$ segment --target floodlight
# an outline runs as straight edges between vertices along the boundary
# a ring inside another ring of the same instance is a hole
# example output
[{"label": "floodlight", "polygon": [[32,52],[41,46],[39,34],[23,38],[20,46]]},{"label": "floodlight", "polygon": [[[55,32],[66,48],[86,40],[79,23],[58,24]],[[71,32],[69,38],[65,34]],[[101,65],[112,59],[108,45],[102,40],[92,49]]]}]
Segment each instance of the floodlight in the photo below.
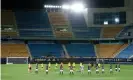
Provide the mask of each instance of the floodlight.
[{"label": "floodlight", "polygon": [[104,25],[108,25],[108,21],[104,21]]},{"label": "floodlight", "polygon": [[68,5],[62,5],[62,8],[65,9],[70,9],[70,6]]},{"label": "floodlight", "polygon": [[115,20],[116,23],[119,23],[120,19],[119,21],[119,18],[116,17]]},{"label": "floodlight", "polygon": [[82,12],[84,9],[84,5],[81,3],[75,3],[77,4],[73,4],[71,7],[71,11],[72,10],[76,12]]},{"label": "floodlight", "polygon": [[44,5],[45,8],[47,8],[47,5]]}]

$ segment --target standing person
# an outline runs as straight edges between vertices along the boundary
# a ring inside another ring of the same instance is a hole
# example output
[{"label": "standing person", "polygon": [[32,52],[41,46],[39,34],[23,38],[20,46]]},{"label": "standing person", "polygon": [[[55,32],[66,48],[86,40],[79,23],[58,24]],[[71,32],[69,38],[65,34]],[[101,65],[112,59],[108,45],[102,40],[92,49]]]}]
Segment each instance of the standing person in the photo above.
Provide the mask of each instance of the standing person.
[{"label": "standing person", "polygon": [[55,69],[59,68],[58,67],[58,63],[55,64]]},{"label": "standing person", "polygon": [[82,66],[82,62],[80,62],[80,68]]},{"label": "standing person", "polygon": [[117,67],[117,63],[115,66],[115,69],[116,73],[118,68]]},{"label": "standing person", "polygon": [[60,74],[64,75],[63,74],[63,63],[61,63],[60,66]]},{"label": "standing person", "polygon": [[38,63],[36,63],[36,66],[35,73],[38,74]]},{"label": "standing person", "polygon": [[48,64],[46,64],[46,74],[48,74],[49,68]]},{"label": "standing person", "polygon": [[73,74],[74,76],[74,72],[73,68],[74,68],[72,64],[71,63],[70,70],[70,74]]},{"label": "standing person", "polygon": [[41,69],[43,70],[44,66],[43,62],[41,65]]},{"label": "standing person", "polygon": [[100,62],[99,64],[98,62],[98,68],[102,67],[101,66]]},{"label": "standing person", "polygon": [[75,70],[75,65],[76,67],[75,63],[74,61],[72,65]]},{"label": "standing person", "polygon": [[69,61],[68,65],[68,69],[70,69],[71,63]]},{"label": "standing person", "polygon": [[88,74],[91,74],[91,66],[89,62],[88,67]]},{"label": "standing person", "polygon": [[96,74],[99,74],[99,69],[97,64],[96,69]]},{"label": "standing person", "polygon": [[102,64],[102,74],[104,74],[104,64]]},{"label": "standing person", "polygon": [[110,74],[113,74],[112,64],[110,64]]},{"label": "standing person", "polygon": [[48,65],[49,69],[51,68],[51,64],[50,61]]},{"label": "standing person", "polygon": [[118,72],[120,72],[120,64],[118,64]]},{"label": "standing person", "polygon": [[84,74],[84,65],[82,63],[81,70],[81,74]]},{"label": "standing person", "polygon": [[30,73],[32,69],[32,67],[30,63],[28,65],[28,72]]}]

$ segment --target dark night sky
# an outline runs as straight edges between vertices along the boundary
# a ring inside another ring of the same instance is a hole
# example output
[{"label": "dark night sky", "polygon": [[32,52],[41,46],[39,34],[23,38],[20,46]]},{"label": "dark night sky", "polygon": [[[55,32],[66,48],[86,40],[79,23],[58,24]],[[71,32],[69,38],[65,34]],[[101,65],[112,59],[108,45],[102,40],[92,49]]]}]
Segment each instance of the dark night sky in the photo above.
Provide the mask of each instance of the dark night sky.
[{"label": "dark night sky", "polygon": [[14,9],[12,10],[17,9],[43,9],[43,5],[46,4],[55,4],[60,5],[64,3],[72,3],[72,1],[84,1],[82,2],[86,3],[87,6],[93,8],[91,7],[96,8],[97,7],[101,8],[116,7],[123,7],[124,5],[124,0],[1,0],[1,5],[2,3],[1,8],[4,9]]}]

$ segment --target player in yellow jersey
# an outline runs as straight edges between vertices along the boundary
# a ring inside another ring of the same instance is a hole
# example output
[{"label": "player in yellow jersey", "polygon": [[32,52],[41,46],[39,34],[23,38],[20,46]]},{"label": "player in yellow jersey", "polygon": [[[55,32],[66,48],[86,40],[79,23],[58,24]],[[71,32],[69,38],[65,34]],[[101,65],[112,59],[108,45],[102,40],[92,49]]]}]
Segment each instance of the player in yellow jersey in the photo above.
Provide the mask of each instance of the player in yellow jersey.
[{"label": "player in yellow jersey", "polygon": [[71,64],[69,61],[68,66],[68,70],[70,68]]},{"label": "player in yellow jersey", "polygon": [[49,69],[51,68],[51,64],[50,61],[48,65]]},{"label": "player in yellow jersey", "polygon": [[75,65],[76,67],[75,63],[74,61],[72,65],[74,70],[75,70]]},{"label": "player in yellow jersey", "polygon": [[41,65],[41,69],[43,70],[44,66],[43,62]]},{"label": "player in yellow jersey", "polygon": [[58,67],[58,63],[55,64],[55,69],[59,68]]},{"label": "player in yellow jersey", "polygon": [[32,67],[30,63],[28,65],[28,72],[30,73],[32,69]]},{"label": "player in yellow jersey", "polygon": [[80,66],[81,68],[82,64],[80,61]]},{"label": "player in yellow jersey", "polygon": [[99,69],[101,65],[99,62],[98,65]]}]

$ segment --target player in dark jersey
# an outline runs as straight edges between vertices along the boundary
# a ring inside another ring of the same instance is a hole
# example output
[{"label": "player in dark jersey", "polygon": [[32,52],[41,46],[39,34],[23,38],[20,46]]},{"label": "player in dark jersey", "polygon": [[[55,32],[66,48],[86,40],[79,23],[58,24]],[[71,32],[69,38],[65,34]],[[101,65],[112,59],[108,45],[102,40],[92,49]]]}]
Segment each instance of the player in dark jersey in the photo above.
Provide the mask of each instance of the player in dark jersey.
[{"label": "player in dark jersey", "polygon": [[36,67],[35,72],[37,75],[38,71],[38,63],[36,63]]},{"label": "player in dark jersey", "polygon": [[61,64],[60,67],[60,74],[64,75],[63,74],[63,64]]},{"label": "player in dark jersey", "polygon": [[116,73],[118,68],[117,67],[117,63],[115,66],[115,69]]},{"label": "player in dark jersey", "polygon": [[112,74],[113,73],[112,64],[110,64],[110,74]]},{"label": "player in dark jersey", "polygon": [[71,63],[70,70],[70,74],[73,74],[74,75],[73,65]]},{"label": "player in dark jersey", "polygon": [[48,64],[46,64],[46,74],[48,74],[48,70],[49,68]]},{"label": "player in dark jersey", "polygon": [[102,74],[104,74],[104,64],[102,64]]},{"label": "player in dark jersey", "polygon": [[92,65],[88,64],[88,74],[91,74],[91,66]]},{"label": "player in dark jersey", "polygon": [[118,64],[118,72],[120,72],[120,64]]},{"label": "player in dark jersey", "polygon": [[96,74],[99,74],[99,69],[97,65],[96,68]]}]

